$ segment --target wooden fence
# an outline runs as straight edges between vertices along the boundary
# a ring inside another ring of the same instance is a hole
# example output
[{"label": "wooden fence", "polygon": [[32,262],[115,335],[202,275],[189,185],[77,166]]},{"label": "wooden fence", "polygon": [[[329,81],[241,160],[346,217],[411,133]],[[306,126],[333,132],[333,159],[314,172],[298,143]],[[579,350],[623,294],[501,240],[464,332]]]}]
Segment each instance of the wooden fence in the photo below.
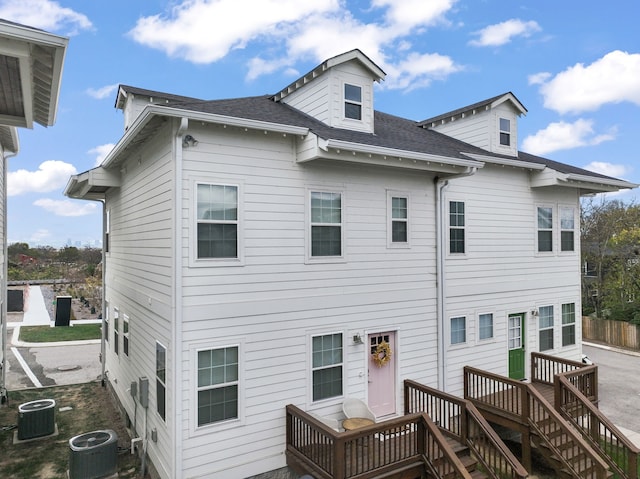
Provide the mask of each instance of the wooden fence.
[{"label": "wooden fence", "polygon": [[582,317],[582,336],[583,340],[591,340],[606,343],[613,346],[640,350],[640,326],[621,321],[594,319],[587,317]]}]

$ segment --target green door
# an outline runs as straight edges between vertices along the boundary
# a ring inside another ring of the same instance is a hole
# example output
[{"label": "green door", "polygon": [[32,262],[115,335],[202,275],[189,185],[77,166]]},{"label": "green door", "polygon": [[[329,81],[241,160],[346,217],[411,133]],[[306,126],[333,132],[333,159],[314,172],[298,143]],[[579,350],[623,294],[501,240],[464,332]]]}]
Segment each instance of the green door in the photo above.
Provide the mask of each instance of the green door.
[{"label": "green door", "polygon": [[525,378],[525,364],[524,331],[524,325],[525,313],[513,314],[508,316],[508,322],[509,376],[510,378],[519,380]]}]

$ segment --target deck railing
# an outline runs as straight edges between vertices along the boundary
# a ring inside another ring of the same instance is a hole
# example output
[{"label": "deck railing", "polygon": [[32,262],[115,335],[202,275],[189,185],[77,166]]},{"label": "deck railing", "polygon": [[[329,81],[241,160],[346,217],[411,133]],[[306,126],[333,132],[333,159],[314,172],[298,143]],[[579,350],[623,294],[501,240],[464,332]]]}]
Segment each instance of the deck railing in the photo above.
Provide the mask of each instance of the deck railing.
[{"label": "deck railing", "polygon": [[303,467],[306,471],[321,479],[369,479],[419,467],[426,468],[434,478],[448,478],[471,479],[471,475],[467,471],[438,428],[425,413],[412,414],[378,423],[352,431],[337,432],[295,406],[289,404],[286,408],[286,449],[288,461]]},{"label": "deck railing", "polygon": [[[485,410],[508,418],[520,424],[526,424],[536,431],[537,435],[562,463],[566,469],[574,472],[575,476],[584,479],[604,479],[607,475],[607,464],[585,442],[562,418],[560,414],[551,406],[531,384],[507,378],[467,366],[464,370],[464,396]],[[570,450],[563,450],[562,446],[568,440],[576,446]],[[580,471],[576,469],[579,461],[571,461],[575,459],[582,458]],[[551,371],[555,367],[566,367],[550,365],[545,370]]]},{"label": "deck railing", "polygon": [[534,352],[531,355],[531,366],[532,382],[539,382],[549,385],[554,386],[555,376],[562,375],[570,380],[574,387],[580,391],[587,399],[593,403],[598,403],[598,367],[593,365],[588,365],[578,362]]},{"label": "deck railing", "polygon": [[494,479],[522,479],[527,477],[528,473],[483,417],[473,404],[466,400],[434,389],[410,380],[404,380],[405,413],[425,412],[440,428],[444,433],[450,435],[460,442],[467,445],[483,466],[485,473]]}]

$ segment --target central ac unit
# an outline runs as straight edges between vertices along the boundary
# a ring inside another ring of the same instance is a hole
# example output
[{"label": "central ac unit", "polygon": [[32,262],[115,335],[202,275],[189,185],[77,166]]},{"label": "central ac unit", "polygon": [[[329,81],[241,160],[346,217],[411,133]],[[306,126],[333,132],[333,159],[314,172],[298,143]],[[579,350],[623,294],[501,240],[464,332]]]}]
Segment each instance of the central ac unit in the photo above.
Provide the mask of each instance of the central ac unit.
[{"label": "central ac unit", "polygon": [[118,435],[112,430],[98,430],[73,437],[69,441],[70,448],[69,463],[69,479],[96,479],[105,477],[117,473]]},{"label": "central ac unit", "polygon": [[54,434],[55,430],[55,400],[51,399],[43,399],[29,402],[19,405],[18,412],[18,434],[17,436],[19,440],[25,440]]}]

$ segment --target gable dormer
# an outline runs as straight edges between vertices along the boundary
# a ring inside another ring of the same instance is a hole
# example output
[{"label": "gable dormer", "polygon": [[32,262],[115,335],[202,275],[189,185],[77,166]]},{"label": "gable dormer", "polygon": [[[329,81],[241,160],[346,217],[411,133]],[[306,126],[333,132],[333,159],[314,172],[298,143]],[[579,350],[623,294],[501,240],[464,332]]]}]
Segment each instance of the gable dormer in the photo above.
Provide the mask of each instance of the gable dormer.
[{"label": "gable dormer", "polygon": [[513,94],[509,92],[423,121],[418,124],[425,128],[435,130],[447,135],[466,142],[492,153],[507,155],[516,157],[518,153],[518,125],[517,120],[520,115],[526,114],[527,110]]},{"label": "gable dormer", "polygon": [[373,86],[374,82],[383,80],[386,75],[381,69],[360,51],[356,49],[327,60],[276,94],[272,99],[286,104],[303,112],[332,127],[374,133],[374,101]]}]

